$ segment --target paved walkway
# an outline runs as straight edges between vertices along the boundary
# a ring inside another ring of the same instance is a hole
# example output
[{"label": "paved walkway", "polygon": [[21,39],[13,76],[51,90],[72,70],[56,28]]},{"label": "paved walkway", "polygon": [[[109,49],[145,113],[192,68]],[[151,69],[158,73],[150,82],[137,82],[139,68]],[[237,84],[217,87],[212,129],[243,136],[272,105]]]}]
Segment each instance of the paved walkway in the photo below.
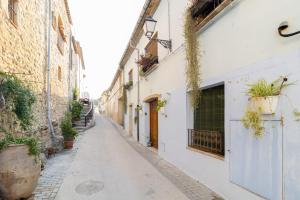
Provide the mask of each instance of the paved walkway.
[{"label": "paved walkway", "polygon": [[[43,184],[50,186],[51,190],[49,198],[36,196],[41,199],[52,200],[56,195],[55,200],[141,200],[221,200],[217,195],[209,190],[204,186],[195,181],[170,164],[160,158],[157,154],[138,144],[130,138],[125,136],[123,131],[106,119],[102,117],[96,117],[96,126],[85,132],[77,145],[78,149],[77,154],[75,149],[72,153],[68,153],[54,157],[52,165],[48,166],[44,173],[51,174],[55,177],[55,171],[65,171],[56,179],[55,183]],[[51,176],[44,176],[40,182],[50,182]],[[41,183],[38,188],[43,191]]]}]

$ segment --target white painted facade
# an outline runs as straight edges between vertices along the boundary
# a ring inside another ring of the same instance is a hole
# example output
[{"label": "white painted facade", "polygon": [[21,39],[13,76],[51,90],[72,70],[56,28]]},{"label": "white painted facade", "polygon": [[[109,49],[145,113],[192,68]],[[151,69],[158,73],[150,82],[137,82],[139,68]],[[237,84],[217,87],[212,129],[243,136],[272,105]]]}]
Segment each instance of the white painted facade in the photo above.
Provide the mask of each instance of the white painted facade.
[{"label": "white painted facade", "polygon": [[[280,98],[278,108],[275,116],[265,117],[266,135],[261,141],[249,136],[249,131],[243,128],[240,121],[246,108],[248,100],[246,95],[247,85],[262,78],[271,81],[281,76],[288,76],[290,82],[299,81],[300,73],[300,36],[285,38],[280,37],[277,30],[280,23],[287,20],[290,24],[289,32],[297,31],[300,27],[300,2],[296,0],[283,1],[273,0],[235,0],[209,23],[199,31],[199,38],[201,53],[201,76],[203,81],[200,87],[210,87],[224,82],[225,90],[225,159],[218,159],[203,153],[193,151],[187,148],[187,130],[193,127],[193,110],[190,105],[185,78],[185,69],[186,65],[183,32],[184,14],[188,1],[174,0],[170,2],[170,34],[173,44],[173,49],[171,53],[160,45],[158,46],[159,63],[156,69],[140,80],[140,99],[142,107],[140,114],[140,143],[146,146],[149,141],[149,105],[142,100],[154,94],[159,94],[168,100],[165,110],[165,115],[159,114],[159,141],[158,154],[182,170],[189,175],[210,188],[226,199],[233,200],[255,200],[268,199],[277,200],[281,199],[296,200],[300,198],[300,122],[296,121],[293,110],[300,109],[300,87],[298,82],[286,89]],[[134,122],[135,108],[138,104],[137,89],[138,70],[136,62],[138,54],[134,51],[124,67],[124,82],[128,83],[128,73],[133,68],[133,87],[127,93],[127,112],[125,116],[125,128],[128,132],[132,128],[132,136],[137,139],[137,126]],[[156,29],[160,39],[168,39],[168,0],[162,0],[153,16],[158,21]],[[149,40],[143,36],[136,46],[142,52]],[[283,126],[279,122],[283,116]]]}]

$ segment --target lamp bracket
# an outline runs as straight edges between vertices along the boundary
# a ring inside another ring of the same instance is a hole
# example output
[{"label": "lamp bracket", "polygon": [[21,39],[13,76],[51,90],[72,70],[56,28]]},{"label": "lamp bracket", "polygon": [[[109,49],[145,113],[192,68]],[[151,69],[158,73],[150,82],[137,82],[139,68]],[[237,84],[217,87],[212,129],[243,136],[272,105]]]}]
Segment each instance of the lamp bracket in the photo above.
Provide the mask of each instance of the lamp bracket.
[{"label": "lamp bracket", "polygon": [[153,40],[159,43],[165,48],[169,49],[171,52],[172,48],[172,41],[170,40],[154,39],[149,39],[152,40]]}]

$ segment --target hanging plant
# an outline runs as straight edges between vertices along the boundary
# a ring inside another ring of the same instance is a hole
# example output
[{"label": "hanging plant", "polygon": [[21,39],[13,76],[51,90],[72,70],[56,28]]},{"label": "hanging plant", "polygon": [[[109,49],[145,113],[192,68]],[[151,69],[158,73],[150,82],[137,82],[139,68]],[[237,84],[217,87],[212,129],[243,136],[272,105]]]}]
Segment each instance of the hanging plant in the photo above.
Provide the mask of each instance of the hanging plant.
[{"label": "hanging plant", "polygon": [[166,106],[167,102],[167,100],[158,100],[157,104],[156,109],[158,112],[162,109],[160,108],[164,108]]},{"label": "hanging plant", "polygon": [[200,66],[201,68],[199,61],[199,44],[197,40],[196,28],[196,24],[195,21],[192,16],[191,10],[192,9],[188,8],[185,15],[184,35],[185,39],[185,45],[187,64],[186,70],[187,82],[187,86],[191,91],[191,103],[194,108],[197,107],[200,95],[200,90],[199,85],[201,81],[200,76]]},{"label": "hanging plant", "polygon": [[245,128],[254,130],[253,131],[253,134],[257,137],[261,137],[264,133],[264,129],[261,116],[261,112],[259,110],[257,111],[248,109],[245,114],[246,115],[242,118],[242,122]]},{"label": "hanging plant", "polygon": [[0,91],[3,96],[3,99],[5,99],[5,108],[6,110],[14,112],[20,122],[21,128],[24,130],[28,130],[31,125],[32,125],[33,117],[33,109],[32,111],[33,106],[36,101],[36,98],[33,92],[27,87],[16,77],[15,76],[6,74],[7,73],[0,72],[1,83],[0,84]]}]

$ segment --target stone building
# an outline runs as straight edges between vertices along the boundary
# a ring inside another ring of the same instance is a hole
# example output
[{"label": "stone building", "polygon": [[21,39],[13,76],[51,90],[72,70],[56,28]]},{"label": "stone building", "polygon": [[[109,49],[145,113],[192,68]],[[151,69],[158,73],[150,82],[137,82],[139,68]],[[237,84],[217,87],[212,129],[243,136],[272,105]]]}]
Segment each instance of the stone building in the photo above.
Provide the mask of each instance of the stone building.
[{"label": "stone building", "polygon": [[[0,71],[15,75],[33,90],[37,97],[37,102],[34,108],[35,123],[32,130],[42,135],[42,140],[47,147],[51,145],[51,135],[48,127],[51,127],[49,121],[53,122],[56,135],[60,135],[58,125],[65,112],[68,108],[72,92],[78,80],[79,63],[82,63],[83,59],[82,50],[78,51],[78,42],[73,42],[72,27],[72,20],[67,0],[56,0],[54,1],[42,0],[20,1],[14,0],[0,0]],[[73,51],[75,56],[80,55],[81,61],[72,62]],[[48,116],[48,99],[51,103],[50,119]],[[50,66],[50,73],[48,73],[48,66]],[[46,92],[50,91],[50,98]],[[50,78],[48,83],[48,74]]]}]

